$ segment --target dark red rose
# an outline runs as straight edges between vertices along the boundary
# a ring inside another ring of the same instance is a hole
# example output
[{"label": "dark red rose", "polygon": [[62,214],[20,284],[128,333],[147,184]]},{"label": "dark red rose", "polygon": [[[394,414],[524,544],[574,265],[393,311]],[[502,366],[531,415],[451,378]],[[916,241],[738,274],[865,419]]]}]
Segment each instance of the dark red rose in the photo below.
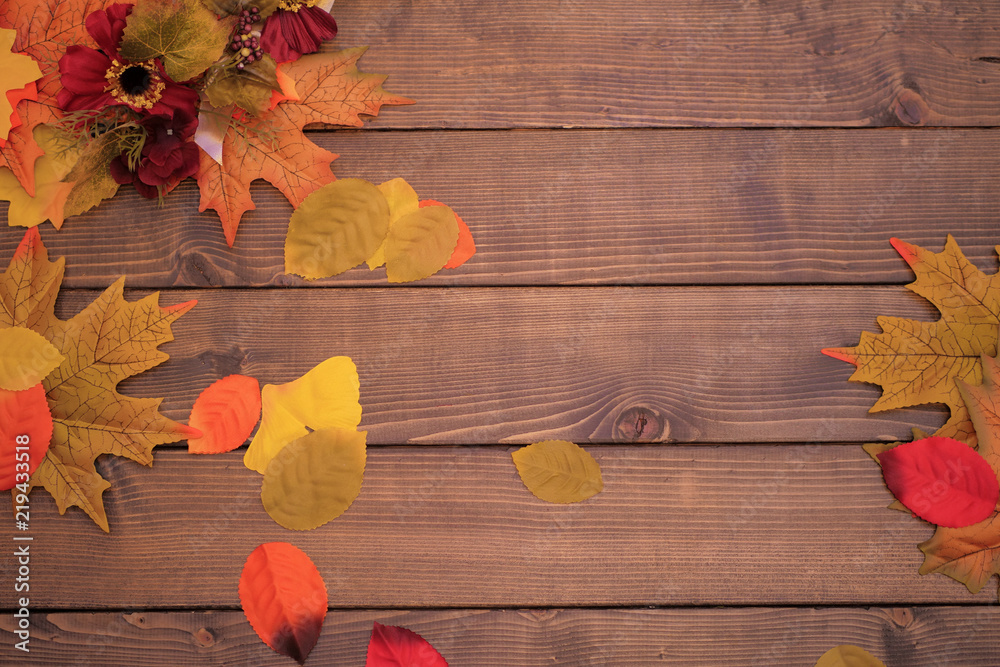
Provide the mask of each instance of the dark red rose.
[{"label": "dark red rose", "polygon": [[155,60],[133,63],[119,56],[118,48],[132,5],[114,4],[107,9],[91,13],[86,20],[87,31],[102,49],[97,50],[77,45],[69,46],[59,62],[62,88],[57,95],[58,104],[64,111],[95,110],[114,105],[125,105],[140,113],[172,115],[177,109],[195,110],[199,100],[198,92],[174,82],[166,76],[161,63]]},{"label": "dark red rose", "polygon": [[141,153],[141,157],[134,171],[129,168],[128,159],[125,153],[115,158],[109,165],[112,177],[120,184],[132,184],[140,194],[147,198],[157,198],[163,190],[171,188],[182,180],[197,173],[199,158],[197,145],[192,141],[197,125],[197,118],[184,110],[177,110],[172,117],[165,115],[148,115],[139,122],[147,134]]},{"label": "dark red rose", "polygon": [[334,19],[327,11],[311,5],[309,0],[280,0],[279,8],[265,20],[260,39],[261,48],[280,63],[297,59],[302,55],[317,52],[322,42],[335,37],[337,33],[337,25]]}]

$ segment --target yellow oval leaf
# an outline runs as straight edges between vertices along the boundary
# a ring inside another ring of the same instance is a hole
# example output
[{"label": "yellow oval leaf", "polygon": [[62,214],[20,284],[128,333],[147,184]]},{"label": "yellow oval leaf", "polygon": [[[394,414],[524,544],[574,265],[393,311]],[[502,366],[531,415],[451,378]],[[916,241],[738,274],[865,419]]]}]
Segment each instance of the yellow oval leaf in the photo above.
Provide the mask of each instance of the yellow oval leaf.
[{"label": "yellow oval leaf", "polygon": [[595,495],[604,489],[600,467],[591,455],[574,443],[560,440],[549,440],[526,446],[512,453],[512,457],[522,480],[527,488],[540,499],[555,503],[569,503],[582,501]]},{"label": "yellow oval leaf", "polygon": [[291,217],[285,243],[285,271],[311,280],[333,276],[357,266],[373,255],[385,239],[389,228],[389,206],[385,197],[375,185],[360,179],[341,179],[320,188],[311,194],[296,208]]},{"label": "yellow oval leaf", "polygon": [[23,391],[36,385],[63,362],[64,356],[41,335],[27,328],[15,326],[0,330],[0,388],[11,391]]},{"label": "yellow oval leaf", "polygon": [[841,645],[829,650],[820,658],[814,667],[885,667],[884,663],[859,647],[852,645]]},{"label": "yellow oval leaf", "polygon": [[403,216],[390,228],[385,247],[386,269],[389,282],[397,283],[419,280],[434,274],[446,265],[458,244],[459,228],[454,212],[448,206],[428,206]]},{"label": "yellow oval leaf", "polygon": [[260,425],[243,458],[246,466],[263,474],[271,460],[289,443],[307,434],[308,429],[335,428],[355,430],[361,421],[360,384],[356,366],[349,357],[340,356],[327,359],[296,380],[282,385],[264,385],[262,392],[262,417]]},{"label": "yellow oval leaf", "polygon": [[[378,188],[386,198],[390,212],[390,229],[402,217],[419,209],[419,201],[418,196],[411,186],[402,178],[396,178],[379,184]],[[381,266],[385,263],[385,242],[383,242],[378,249],[366,262],[370,270],[374,270]]]},{"label": "yellow oval leaf", "polygon": [[267,466],[262,486],[261,498],[266,511],[279,525],[292,530],[308,530],[316,528],[341,515],[354,501],[361,489],[366,459],[366,432],[332,428],[315,431],[287,445]]}]

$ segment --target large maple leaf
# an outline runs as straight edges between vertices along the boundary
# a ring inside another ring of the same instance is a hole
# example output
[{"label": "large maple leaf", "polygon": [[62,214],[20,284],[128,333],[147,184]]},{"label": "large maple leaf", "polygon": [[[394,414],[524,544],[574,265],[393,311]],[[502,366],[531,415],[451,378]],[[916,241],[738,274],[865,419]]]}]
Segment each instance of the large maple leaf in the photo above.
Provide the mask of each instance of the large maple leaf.
[{"label": "large maple leaf", "polygon": [[276,186],[294,207],[319,187],[335,180],[329,164],[337,157],[309,141],[302,130],[308,125],[317,123],[357,127],[362,125],[361,114],[375,116],[383,104],[410,104],[411,100],[390,94],[381,87],[385,76],[361,73],[355,65],[367,47],[360,47],[333,53],[313,53],[281,67],[294,80],[298,100],[284,101],[271,110],[241,125],[231,125],[224,138],[221,165],[202,150],[200,167],[196,176],[201,193],[200,210],[213,209],[219,214],[228,244],[232,246],[242,214],[255,208],[250,195],[250,184],[257,179],[264,179]]},{"label": "large maple leaf", "polygon": [[13,129],[6,145],[0,147],[0,167],[9,168],[30,196],[35,196],[34,163],[44,152],[35,141],[32,131],[36,125],[56,121],[62,114],[56,102],[56,95],[60,87],[58,61],[69,44],[93,44],[85,28],[86,16],[111,4],[112,0],[11,0],[0,2],[0,27],[16,29],[17,35],[12,50],[32,56],[40,66],[43,75],[37,84],[37,101],[21,100],[17,108],[23,124]]},{"label": "large maple leaf", "polygon": [[49,451],[31,478],[31,487],[43,486],[53,495],[61,514],[70,506],[80,506],[104,531],[110,531],[101,494],[111,485],[96,471],[94,460],[102,454],[120,455],[150,466],[154,445],[177,441],[196,433],[193,429],[165,418],[157,410],[162,399],[124,397],[115,390],[120,381],[158,365],[168,358],[157,346],[173,339],[169,325],[195,305],[194,301],[164,308],[157,305],[157,293],[131,303],[123,299],[124,279],[118,280],[82,311],[65,322],[54,315],[54,306],[63,274],[63,261],[50,262],[37,229],[28,230],[6,271],[0,278],[0,328],[21,326],[41,334],[61,352],[65,360],[42,381],[53,418],[53,436]]},{"label": "large maple leaf", "polygon": [[[1000,574],[1000,514],[994,512],[991,517],[979,523],[963,528],[938,527],[933,536],[919,546],[926,556],[920,569],[921,575],[933,572],[944,574],[966,585],[972,594],[978,592],[993,575]],[[1000,364],[995,358],[983,358],[984,372],[983,383],[979,387],[960,382],[960,390],[969,410],[979,441],[978,451],[996,473],[1000,473]]]},{"label": "large maple leaf", "polygon": [[977,385],[982,381],[982,356],[996,356],[1000,316],[1000,274],[986,275],[965,258],[953,237],[949,235],[944,250],[937,254],[892,238],[892,244],[914,271],[917,279],[907,287],[932,303],[942,316],[935,322],[921,322],[892,317],[879,317],[877,321],[883,332],[877,334],[863,332],[856,347],[824,349],[825,354],[854,364],[858,367],[849,380],[882,386],[883,394],[869,411],[878,412],[890,409],[936,403],[945,404],[950,410],[950,418],[936,434],[961,440],[975,447],[976,434],[958,387],[958,380]]}]

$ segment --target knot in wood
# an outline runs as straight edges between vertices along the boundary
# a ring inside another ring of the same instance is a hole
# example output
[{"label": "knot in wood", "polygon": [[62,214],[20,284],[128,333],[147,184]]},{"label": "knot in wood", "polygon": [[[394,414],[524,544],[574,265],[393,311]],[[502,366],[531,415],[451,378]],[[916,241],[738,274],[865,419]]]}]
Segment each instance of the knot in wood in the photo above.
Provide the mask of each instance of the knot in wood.
[{"label": "knot in wood", "polygon": [[204,627],[197,630],[194,636],[197,644],[201,647],[206,648],[215,644],[215,638],[211,631]]},{"label": "knot in wood", "polygon": [[890,613],[890,619],[895,625],[901,628],[905,628],[913,622],[914,618],[912,610],[905,608],[893,608]]},{"label": "knot in wood", "polygon": [[897,96],[893,104],[893,112],[902,124],[909,126],[922,126],[926,123],[930,115],[930,110],[927,104],[917,92],[909,88],[904,88],[901,93]]},{"label": "knot in wood", "polygon": [[669,434],[669,422],[658,412],[647,406],[632,406],[622,411],[616,420],[613,435],[613,439],[617,442],[660,442],[666,439]]}]

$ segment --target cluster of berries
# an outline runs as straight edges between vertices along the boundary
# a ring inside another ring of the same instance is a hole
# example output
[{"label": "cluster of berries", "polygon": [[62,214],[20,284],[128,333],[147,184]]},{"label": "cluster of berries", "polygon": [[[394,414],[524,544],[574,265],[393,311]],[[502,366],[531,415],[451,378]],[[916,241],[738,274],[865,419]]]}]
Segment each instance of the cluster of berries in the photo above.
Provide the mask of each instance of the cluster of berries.
[{"label": "cluster of berries", "polygon": [[260,21],[260,13],[257,7],[242,10],[238,18],[238,25],[232,41],[229,46],[239,59],[236,65],[236,69],[243,70],[246,65],[261,59],[264,55],[258,39],[260,34],[253,26]]}]

